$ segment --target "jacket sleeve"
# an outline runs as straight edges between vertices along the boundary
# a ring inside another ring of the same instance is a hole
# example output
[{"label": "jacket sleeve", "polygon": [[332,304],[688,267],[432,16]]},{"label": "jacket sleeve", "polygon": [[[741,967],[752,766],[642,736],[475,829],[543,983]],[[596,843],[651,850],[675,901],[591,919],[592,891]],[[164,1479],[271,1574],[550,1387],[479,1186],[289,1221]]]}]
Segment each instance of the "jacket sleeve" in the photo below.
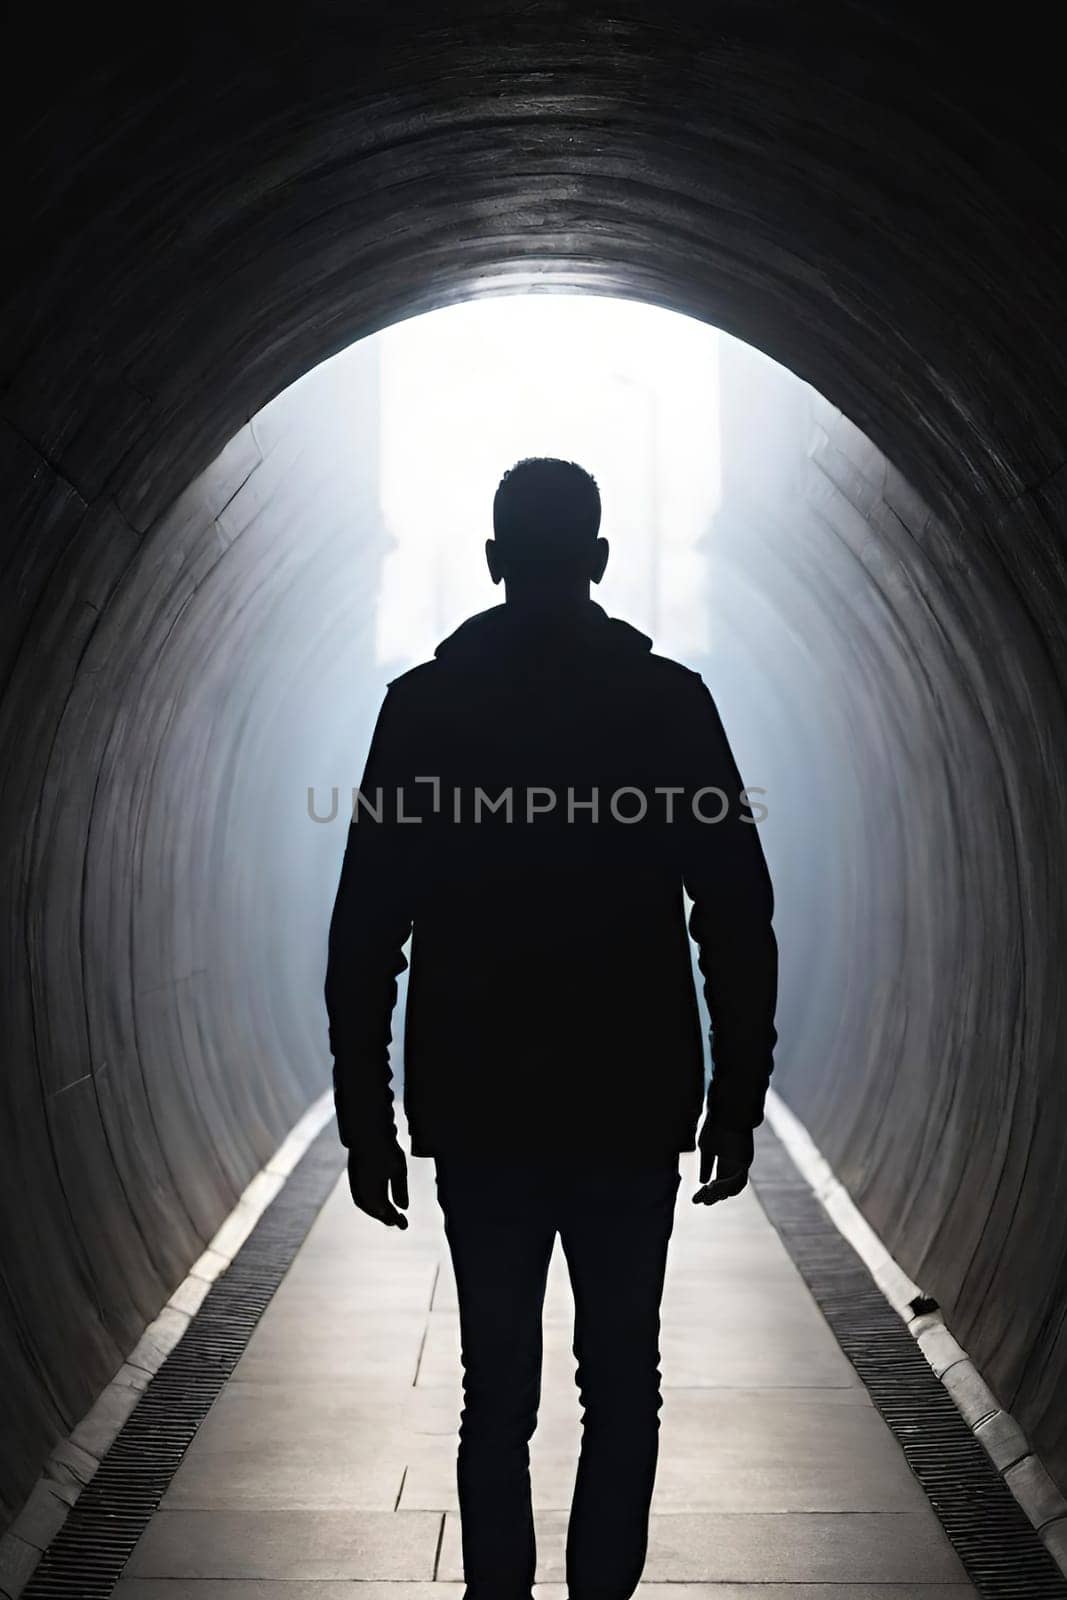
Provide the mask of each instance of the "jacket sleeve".
[{"label": "jacket sleeve", "polygon": [[712,1033],[712,1076],[707,1099],[708,1125],[714,1131],[748,1132],[761,1124],[777,1036],[774,1024],[777,992],[778,950],[772,926],[774,892],[751,808],[741,800],[743,785],[712,696],[697,679],[697,701],[689,727],[692,792],[688,796],[682,880],[693,903],[688,927],[697,945]]},{"label": "jacket sleeve", "polygon": [[397,978],[407,965],[402,949],[411,931],[412,919],[405,827],[397,821],[397,792],[408,766],[402,720],[391,689],[381,708],[349,829],[339,884],[330,926],[325,992],[338,1127],[342,1143],[350,1147],[377,1145],[396,1136],[389,1058],[392,1012],[397,998]]}]

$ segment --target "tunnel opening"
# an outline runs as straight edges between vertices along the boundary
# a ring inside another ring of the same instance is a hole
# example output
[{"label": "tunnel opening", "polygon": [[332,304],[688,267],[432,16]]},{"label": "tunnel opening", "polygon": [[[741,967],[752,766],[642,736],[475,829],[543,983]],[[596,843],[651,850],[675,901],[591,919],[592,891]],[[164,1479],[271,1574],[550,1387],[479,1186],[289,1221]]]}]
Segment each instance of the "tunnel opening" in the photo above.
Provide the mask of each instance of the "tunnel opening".
[{"label": "tunnel opening", "polygon": [[[604,44],[581,9],[549,21],[535,7],[473,36],[418,16],[383,22],[373,57],[343,18],[315,45],[220,38],[217,53],[184,77],[166,40],[63,63],[23,133],[22,231],[4,304],[5,686],[4,869],[15,888],[4,933],[10,1036],[0,1183],[16,1227],[2,1285],[6,1405],[2,1509],[14,1512],[50,1445],[73,1424],[323,1078],[322,1036],[301,1001],[317,958],[311,929],[282,964],[269,933],[289,912],[260,871],[286,770],[307,767],[309,693],[347,706],[353,748],[372,710],[378,640],[365,606],[358,623],[334,505],[371,509],[375,485],[350,472],[339,496],[294,496],[291,460],[306,446],[283,391],[325,358],[419,310],[537,286],[610,293],[688,314],[748,341],[811,384],[803,452],[768,469],[759,423],[768,406],[793,404],[770,364],[740,356],[722,426],[736,480],[723,486],[709,604],[730,620],[707,663],[744,761],[786,802],[795,846],[776,859],[783,947],[804,951],[803,981],[786,979],[778,1086],[901,1262],[923,1284],[1063,1481],[1064,1263],[1062,896],[1063,776],[1062,356],[1048,334],[1061,302],[1054,152],[997,55],[940,34],[936,18],[909,32],[876,8],[840,8],[834,47],[740,7],[721,35],[680,12],[652,22],[633,5]],[[313,546],[261,532],[316,523]],[[384,533],[364,550],[379,565],[389,553]],[[373,388],[358,415],[375,426]],[[776,678],[760,645],[775,639]]]},{"label": "tunnel opening", "polygon": [[[961,1327],[984,1306],[970,1278],[991,1220],[973,1205],[989,1159],[968,1121],[966,1042],[991,1030],[990,992],[974,991],[963,1014],[959,989],[979,931],[1019,893],[1009,871],[1011,818],[983,704],[990,694],[939,560],[945,529],[881,452],[828,401],[768,357],[701,323],[633,300],[548,295],[475,301],[403,322],[317,366],[258,413],[157,520],[95,622],[50,754],[52,809],[35,859],[43,898],[69,895],[58,869],[77,829],[85,851],[80,989],[84,1005],[82,1072],[47,1105],[74,1266],[93,1284],[93,1318],[79,1284],[78,1359],[70,1363],[71,1324],[62,1331],[70,1407],[92,1396],[328,1074],[321,996],[326,930],[352,790],[384,685],[470,613],[498,600],[480,563],[495,478],[520,453],[567,453],[599,474],[618,574],[605,579],[604,603],[704,673],[721,707],[748,784],[765,798],[764,840],[776,887],[782,978],[776,1087],[827,1148],[865,1214]],[[105,1166],[93,1163],[83,1103],[91,1092]],[[107,713],[89,764],[83,742],[95,707]],[[42,992],[61,992],[64,970],[43,966]],[[986,1267],[987,1280],[1005,1269],[1003,1240]],[[62,1115],[77,1115],[78,1138],[66,1148]],[[399,1085],[403,993],[392,1052]],[[990,853],[988,826],[1009,832]],[[964,790],[980,774],[982,805]]]}]

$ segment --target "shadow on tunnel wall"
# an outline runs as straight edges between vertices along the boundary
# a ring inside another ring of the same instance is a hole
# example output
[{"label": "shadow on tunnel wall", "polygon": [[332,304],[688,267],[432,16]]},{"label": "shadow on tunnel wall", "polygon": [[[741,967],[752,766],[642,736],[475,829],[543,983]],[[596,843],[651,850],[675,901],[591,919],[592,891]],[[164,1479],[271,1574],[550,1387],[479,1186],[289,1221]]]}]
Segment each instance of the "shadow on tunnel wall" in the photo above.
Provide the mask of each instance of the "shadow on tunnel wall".
[{"label": "shadow on tunnel wall", "polygon": [[[494,6],[307,6],[304,31],[213,27],[211,40],[158,16],[143,37],[97,18],[66,42],[43,13],[23,18],[7,58],[18,136],[2,305],[3,702],[4,1031],[0,1171],[5,1240],[0,1295],[0,1506],[12,1513],[52,1443],[74,1423],[323,1077],[321,1047],[293,999],[315,945],[288,967],[271,935],[280,912],[262,862],[271,789],[307,750],[306,693],[351,695],[327,670],[330,634],[366,626],[358,595],[338,581],[320,638],[294,646],[332,548],[285,538],[288,434],[266,440],[247,419],[314,364],[392,319],[472,294],[555,284],[642,297],[705,318],[774,354],[852,418],[814,402],[805,448],[761,485],[759,406],[775,404],[773,374],[734,373],[737,477],[726,489],[714,559],[724,627],[709,668],[745,765],[782,798],[767,823],[787,967],[778,1085],[907,1270],[944,1304],[949,1322],[1063,1481],[1067,1481],[1067,1378],[1064,1018],[1067,598],[1064,569],[1063,133],[1040,53],[999,26],[885,4],[568,6]],[[369,539],[360,583],[372,594],[381,550]],[[346,483],[354,509],[374,504],[373,485]]]}]

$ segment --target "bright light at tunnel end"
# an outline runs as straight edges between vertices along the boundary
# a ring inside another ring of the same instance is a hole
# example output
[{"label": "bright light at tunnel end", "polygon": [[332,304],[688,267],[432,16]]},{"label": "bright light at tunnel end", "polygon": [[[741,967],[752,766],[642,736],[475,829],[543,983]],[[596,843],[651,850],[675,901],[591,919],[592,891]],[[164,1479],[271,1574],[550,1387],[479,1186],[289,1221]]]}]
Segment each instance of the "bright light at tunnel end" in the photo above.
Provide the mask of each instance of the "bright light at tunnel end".
[{"label": "bright light at tunnel end", "polygon": [[607,610],[650,634],[659,650],[686,659],[701,655],[707,647],[706,541],[720,497],[718,332],[679,314],[639,303],[580,295],[522,295],[465,303],[397,324],[380,334],[382,512],[393,544],[384,568],[376,641],[378,660],[402,667],[429,656],[439,640],[468,616],[501,601],[486,572],[482,545],[492,533],[492,499],[503,471],[525,456],[548,455],[578,461],[599,484],[603,509],[602,533],[612,545],[608,571],[595,597]]}]

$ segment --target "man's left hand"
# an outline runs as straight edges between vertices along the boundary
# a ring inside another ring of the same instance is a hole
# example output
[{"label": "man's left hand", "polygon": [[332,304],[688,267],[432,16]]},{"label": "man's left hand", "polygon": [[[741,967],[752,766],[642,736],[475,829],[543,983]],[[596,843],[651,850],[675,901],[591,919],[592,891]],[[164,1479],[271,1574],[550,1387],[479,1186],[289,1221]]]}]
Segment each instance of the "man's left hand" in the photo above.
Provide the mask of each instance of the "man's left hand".
[{"label": "man's left hand", "polygon": [[352,1199],[357,1208],[381,1223],[404,1230],[409,1224],[403,1213],[409,1204],[406,1158],[396,1138],[386,1142],[373,1141],[349,1149],[348,1174]]}]

